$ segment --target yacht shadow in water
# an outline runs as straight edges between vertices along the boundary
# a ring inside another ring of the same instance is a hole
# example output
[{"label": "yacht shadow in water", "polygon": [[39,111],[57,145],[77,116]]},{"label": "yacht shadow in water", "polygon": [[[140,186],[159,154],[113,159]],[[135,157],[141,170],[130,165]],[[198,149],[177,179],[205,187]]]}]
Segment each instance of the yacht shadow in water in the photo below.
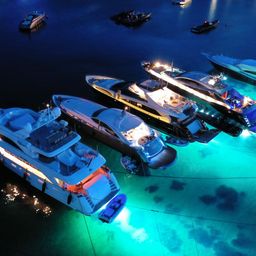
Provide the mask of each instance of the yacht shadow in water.
[{"label": "yacht shadow in water", "polygon": [[241,198],[245,196],[245,192],[238,192],[233,188],[224,185],[220,185],[216,190],[214,195],[204,195],[200,197],[199,198],[200,201],[207,205],[211,205],[215,204],[218,209],[224,211],[234,211],[237,207]]}]

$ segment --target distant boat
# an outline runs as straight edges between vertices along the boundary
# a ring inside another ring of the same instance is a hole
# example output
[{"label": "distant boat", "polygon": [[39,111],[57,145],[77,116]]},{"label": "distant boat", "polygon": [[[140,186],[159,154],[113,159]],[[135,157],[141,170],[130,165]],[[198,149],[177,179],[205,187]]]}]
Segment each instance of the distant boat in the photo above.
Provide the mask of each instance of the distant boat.
[{"label": "distant boat", "polygon": [[45,13],[43,12],[42,12],[35,11],[30,13],[20,22],[19,26],[20,30],[25,31],[30,31],[32,30],[43,23],[46,19],[47,18]]},{"label": "distant boat", "polygon": [[133,27],[138,26],[145,22],[149,20],[151,16],[151,13],[137,12],[133,10],[129,10],[131,11],[122,12],[118,14],[111,17],[111,19],[117,23],[117,24],[121,24],[127,26]]},{"label": "distant boat", "polygon": [[252,59],[237,59],[230,57],[229,57],[222,55],[211,55],[206,53],[202,53],[216,68],[225,72],[235,77],[253,84],[256,84],[256,60]]},{"label": "distant boat", "polygon": [[172,0],[173,4],[177,4],[182,6],[185,5],[186,5],[192,2],[192,0],[173,0],[173,2]]},{"label": "distant boat", "polygon": [[160,168],[164,168],[171,165],[175,161],[177,153],[176,150],[166,145],[158,132],[150,127],[140,118],[124,110],[115,108],[109,108],[94,102],[81,98],[72,96],[60,95],[54,95],[53,98],[54,103],[67,115],[81,123],[90,134],[94,133],[96,138],[106,144],[122,152],[127,151],[131,152],[130,154],[135,155],[141,159],[145,164],[154,169]]},{"label": "distant boat", "polygon": [[191,28],[191,32],[199,34],[202,33],[207,32],[217,27],[219,23],[219,20],[215,20],[213,21],[206,21],[202,24],[201,25],[195,26]]}]

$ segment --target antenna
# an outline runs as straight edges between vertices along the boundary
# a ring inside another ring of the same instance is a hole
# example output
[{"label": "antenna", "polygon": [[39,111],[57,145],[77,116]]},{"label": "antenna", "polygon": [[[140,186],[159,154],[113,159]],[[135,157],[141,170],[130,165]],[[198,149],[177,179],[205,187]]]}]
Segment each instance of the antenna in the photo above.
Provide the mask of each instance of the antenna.
[{"label": "antenna", "polygon": [[50,116],[50,104],[48,103],[46,104],[47,110],[47,115]]}]

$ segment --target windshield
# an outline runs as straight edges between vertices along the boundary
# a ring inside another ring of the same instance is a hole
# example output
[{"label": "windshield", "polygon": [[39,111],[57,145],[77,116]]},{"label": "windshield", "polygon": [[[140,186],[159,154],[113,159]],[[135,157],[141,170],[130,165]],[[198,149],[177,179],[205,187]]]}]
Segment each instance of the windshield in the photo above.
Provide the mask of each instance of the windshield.
[{"label": "windshield", "polygon": [[121,133],[125,138],[128,141],[132,143],[130,144],[139,145],[144,144],[142,140],[140,143],[140,139],[146,136],[150,136],[151,132],[151,130],[143,121],[141,124],[134,128],[130,129],[126,131],[121,131]]}]

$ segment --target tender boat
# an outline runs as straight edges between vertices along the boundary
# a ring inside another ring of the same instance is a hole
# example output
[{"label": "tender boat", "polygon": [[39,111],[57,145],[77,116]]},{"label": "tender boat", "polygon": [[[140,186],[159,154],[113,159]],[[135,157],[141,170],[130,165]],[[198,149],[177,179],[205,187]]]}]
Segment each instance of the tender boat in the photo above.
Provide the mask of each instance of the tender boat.
[{"label": "tender boat", "polygon": [[212,21],[206,21],[202,24],[197,26],[195,26],[191,28],[191,32],[199,34],[202,33],[207,32],[211,30],[216,28],[219,24],[219,20],[216,20]]},{"label": "tender boat", "polygon": [[215,129],[210,130],[206,127],[205,123],[198,118],[196,112],[197,107],[195,103],[179,95],[172,91],[166,86],[162,86],[159,82],[152,80],[146,80],[141,83],[129,82],[113,78],[100,76],[86,76],[86,83],[100,93],[109,97],[134,111],[138,115],[145,120],[153,125],[158,129],[168,134],[171,134],[185,139],[191,142],[196,141],[206,143],[215,137],[220,132]]},{"label": "tender boat", "polygon": [[138,26],[145,22],[149,20],[151,16],[151,13],[137,12],[133,10],[131,10],[129,11],[120,13],[111,17],[111,19],[117,23],[117,24],[121,24],[127,26],[132,26],[130,27]]},{"label": "tender boat", "polygon": [[42,12],[35,11],[30,13],[20,22],[19,26],[20,30],[26,31],[30,31],[32,30],[43,23],[46,19],[47,18],[45,13],[43,12]]},{"label": "tender boat", "polygon": [[105,166],[105,160],[103,156],[86,145],[80,142],[80,136],[69,128],[64,120],[56,121],[61,113],[59,108],[52,109],[48,108],[39,112],[34,112],[33,110],[21,108],[0,109],[0,161],[15,173],[22,177],[34,187],[38,189],[66,205],[86,215],[91,215],[114,197],[119,192],[119,186],[115,177],[108,167]]},{"label": "tender boat", "polygon": [[237,59],[230,57],[229,57],[222,55],[212,55],[205,53],[202,54],[210,61],[213,66],[219,70],[223,71],[237,78],[253,84],[256,84],[256,60],[252,59]]},{"label": "tender boat", "polygon": [[121,211],[125,205],[127,198],[125,194],[119,194],[108,203],[105,209],[100,212],[98,217],[102,222],[111,223],[118,215]]},{"label": "tender boat", "polygon": [[183,6],[188,4],[192,2],[192,0],[173,0],[172,3],[175,4]]},{"label": "tender boat", "polygon": [[163,168],[169,166],[176,158],[176,150],[168,146],[166,146],[162,139],[160,134],[150,127],[140,118],[124,110],[113,108],[108,108],[97,103],[84,99],[72,96],[58,95],[53,95],[53,102],[66,114],[70,117],[73,118],[83,124],[91,134],[93,133],[96,138],[124,153],[124,147],[129,148],[125,151],[131,151],[132,155],[136,154],[144,162],[150,167],[155,169],[158,168]]},{"label": "tender boat", "polygon": [[[146,62],[142,65],[148,73],[156,78],[161,80],[168,84],[168,87],[175,91],[196,101],[205,107],[200,109],[199,114],[203,119],[203,116],[213,125],[234,136],[238,136],[242,132],[241,128],[246,128],[256,133],[256,101],[242,95],[236,90],[225,83],[222,75],[218,76],[214,76],[199,72],[186,72],[171,65],[166,65],[158,63],[152,63]],[[215,111],[214,115],[204,115],[211,111],[212,106]]]}]

